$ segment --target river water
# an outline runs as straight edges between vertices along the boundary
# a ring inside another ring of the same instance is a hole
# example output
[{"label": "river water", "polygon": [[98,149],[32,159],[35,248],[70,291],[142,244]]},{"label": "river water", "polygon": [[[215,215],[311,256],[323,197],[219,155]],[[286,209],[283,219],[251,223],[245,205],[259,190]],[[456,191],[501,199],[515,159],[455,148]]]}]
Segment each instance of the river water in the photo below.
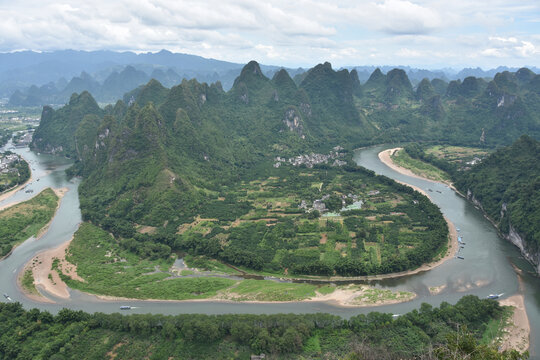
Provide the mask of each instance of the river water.
[{"label": "river water", "polygon": [[[254,314],[327,312],[347,318],[357,314],[378,311],[399,314],[418,308],[423,301],[437,306],[444,301],[455,304],[462,296],[470,294],[484,297],[492,293],[505,293],[505,297],[521,291],[525,294],[525,302],[531,326],[531,354],[536,354],[537,339],[540,334],[540,280],[531,274],[533,268],[522,259],[517,248],[499,237],[491,224],[473,206],[444,185],[402,175],[384,165],[376,155],[386,147],[380,146],[357,150],[354,160],[360,165],[391,178],[417,186],[426,191],[443,212],[459,229],[466,246],[459,253],[465,260],[452,259],[432,270],[406,277],[368,282],[380,288],[413,291],[419,295],[412,301],[399,304],[365,308],[340,307],[331,303],[315,302],[291,303],[240,303],[213,301],[190,301],[178,302],[156,301],[105,301],[72,289],[70,300],[55,299],[55,304],[39,303],[25,297],[17,287],[16,278],[26,262],[45,249],[53,248],[70,239],[81,220],[77,189],[80,180],[66,178],[64,171],[71,163],[66,159],[49,155],[39,155],[25,148],[11,150],[21,155],[31,164],[33,180],[25,189],[19,191],[10,198],[0,202],[0,206],[15,201],[28,199],[47,187],[70,189],[64,197],[48,231],[38,240],[30,239],[16,248],[10,256],[0,262],[0,293],[8,293],[13,301],[19,301],[27,308],[35,307],[55,313],[63,307],[90,312],[118,313],[120,305],[130,305],[134,307],[129,313],[160,313],[164,314],[197,313],[217,314],[228,313],[249,313]],[[524,270],[521,290],[512,264]],[[445,289],[437,295],[431,295],[428,288],[445,285]],[[25,193],[26,189],[33,189],[34,193]],[[2,295],[0,301],[6,301]]]}]

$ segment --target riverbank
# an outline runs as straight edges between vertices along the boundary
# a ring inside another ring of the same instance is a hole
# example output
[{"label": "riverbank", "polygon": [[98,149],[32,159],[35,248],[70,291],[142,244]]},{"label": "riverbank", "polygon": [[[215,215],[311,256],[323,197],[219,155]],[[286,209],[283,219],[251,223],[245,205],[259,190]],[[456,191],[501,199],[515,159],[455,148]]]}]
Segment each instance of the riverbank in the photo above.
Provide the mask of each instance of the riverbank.
[{"label": "riverbank", "polygon": [[[239,280],[237,283],[220,291],[214,296],[202,299],[187,299],[183,300],[173,299],[136,298],[85,293],[104,301],[141,302],[139,301],[176,303],[195,302],[209,302],[271,304],[309,302],[322,302],[341,307],[370,307],[400,303],[410,301],[416,298],[417,294],[406,291],[394,291],[386,289],[380,289],[372,286],[352,284],[348,285],[318,287],[314,285],[308,285],[313,287],[312,294],[307,297],[289,300],[267,300],[273,297],[271,291],[267,294],[268,286],[262,283],[256,287],[246,292],[245,282],[254,281],[258,282],[261,280]],[[66,300],[70,298],[69,286],[61,279],[65,276],[77,281],[86,282],[77,273],[77,267],[67,261],[65,257],[72,239],[56,248],[38,254],[25,266],[25,270],[30,269],[34,278],[34,284],[41,296],[30,293],[20,284],[21,275],[19,279],[19,288],[24,295],[35,301],[44,302],[51,302],[45,295],[51,295],[56,298]],[[303,284],[286,283],[290,294],[297,290],[294,286],[307,286]]]},{"label": "riverbank", "polygon": [[528,350],[530,342],[530,325],[526,310],[524,303],[524,296],[521,294],[517,294],[499,301],[500,305],[505,306],[511,306],[514,308],[512,316],[510,320],[510,325],[505,330],[506,332],[501,341],[501,351],[513,349],[517,350],[521,352]]},{"label": "riverbank", "polygon": [[334,306],[351,308],[372,307],[395,304],[414,300],[418,295],[410,292],[393,292],[390,290],[384,290],[365,285],[350,285],[336,288],[332,293],[324,294],[317,292],[315,296],[302,300],[280,301],[250,300],[249,296],[242,296],[230,291],[223,292],[213,297],[205,299],[176,300],[156,299],[143,299],[91,294],[101,300],[108,301],[138,302],[145,301],[171,303],[196,302],[209,302],[257,304],[275,304],[298,303],[311,302],[328,303]]},{"label": "riverbank", "polygon": [[415,173],[411,170],[401,166],[397,165],[392,159],[392,157],[396,152],[404,149],[401,147],[397,147],[395,148],[389,149],[382,151],[378,154],[379,159],[387,166],[399,173],[408,176],[426,181],[435,183],[439,183],[448,186],[455,191],[457,191],[451,182],[447,181],[439,181],[427,178],[419,175]]},{"label": "riverbank", "polygon": [[[47,250],[38,254],[25,265],[24,269],[31,269],[34,280],[34,284],[36,288],[42,296],[40,297],[33,296],[19,284],[20,289],[24,292],[25,296],[32,298],[34,300],[48,302],[51,301],[43,295],[42,291],[61,299],[69,299],[70,295],[66,284],[60,277],[57,271],[53,268],[53,264],[56,260],[58,264],[55,267],[61,266],[62,263],[67,262],[65,259],[66,252],[72,239],[53,249]],[[76,267],[73,272],[76,274]]]},{"label": "riverbank", "polygon": [[[510,325],[506,329],[506,333],[501,342],[501,350],[515,349],[521,352],[525,351],[529,348],[530,326],[524,302],[524,298],[522,294],[517,294],[498,302],[504,306],[512,306],[514,309]],[[395,148],[382,151],[378,155],[379,159],[388,167],[401,174],[424,180],[449,186],[453,190],[464,198],[463,194],[459,193],[450,183],[424,178],[414,173],[410,170],[397,165],[392,161],[391,156],[396,152],[403,148]],[[429,197],[429,194],[415,186],[400,182],[405,185],[409,186],[425,195]],[[518,272],[518,279],[522,288],[521,279]],[[484,213],[484,216],[493,223]],[[455,228],[452,223],[452,228],[455,232]],[[434,294],[438,289],[434,288]],[[456,240],[456,250],[458,244]],[[452,222],[446,221],[450,224]]]},{"label": "riverbank", "polygon": [[[28,180],[25,182],[5,192],[0,195],[0,202],[1,202],[9,198],[17,192],[22,189],[26,186],[31,182],[33,181],[33,174],[31,170],[30,169],[31,174]],[[2,205],[0,205],[0,211],[17,204],[22,201],[17,201],[19,202],[14,202]]]},{"label": "riverbank", "polygon": [[[67,188],[56,189],[50,188],[46,188],[40,192],[40,193],[29,199],[22,199],[10,204],[4,208],[0,208],[0,212],[4,213],[8,212],[12,213],[11,217],[17,217],[15,221],[19,224],[14,226],[20,226],[18,233],[12,233],[12,239],[17,238],[18,240],[13,243],[10,251],[4,256],[0,257],[0,261],[9,257],[18,246],[28,240],[31,239],[39,240],[47,231],[52,221],[55,217],[60,206],[61,199],[68,190]],[[52,215],[47,223],[40,228],[36,229],[34,234],[32,231],[28,232],[26,231],[34,224],[26,224],[26,227],[20,227],[24,222],[26,213],[31,212],[35,209],[35,205],[29,205],[24,207],[27,204],[34,202],[34,200],[43,195],[48,190],[56,195],[56,206]],[[21,203],[24,208],[18,208]],[[11,226],[5,224],[2,226]]]},{"label": "riverbank", "polygon": [[54,214],[48,223],[40,230],[36,236],[36,239],[40,239],[47,231],[50,225],[55,217],[60,206],[61,201],[65,194],[67,193],[68,189],[67,187],[63,187],[65,188],[61,188],[57,189],[53,188],[52,189],[58,198],[58,202]]}]

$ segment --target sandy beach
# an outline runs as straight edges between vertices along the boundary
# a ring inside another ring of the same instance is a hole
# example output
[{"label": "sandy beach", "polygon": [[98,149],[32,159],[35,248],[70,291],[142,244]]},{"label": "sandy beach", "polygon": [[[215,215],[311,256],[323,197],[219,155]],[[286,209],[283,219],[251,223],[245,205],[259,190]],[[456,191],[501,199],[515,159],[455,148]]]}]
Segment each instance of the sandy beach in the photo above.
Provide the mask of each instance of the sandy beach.
[{"label": "sandy beach", "polygon": [[[31,175],[29,179],[24,183],[19,185],[12,189],[0,195],[0,201],[3,201],[9,198],[17,192],[23,188],[33,180],[33,176]],[[0,206],[0,211],[17,204],[18,203],[22,201],[17,201],[19,202],[14,202],[5,204]]]},{"label": "sandy beach", "polygon": [[214,297],[205,299],[174,300],[158,299],[141,299],[102,295],[94,295],[99,299],[107,301],[123,301],[127,302],[132,301],[172,302],[176,303],[189,302],[212,302],[235,303],[271,304],[288,303],[311,302],[322,302],[331,303],[336,306],[343,307],[370,307],[400,303],[410,301],[416,298],[417,294],[409,292],[400,295],[397,291],[395,298],[386,298],[382,297],[374,301],[369,298],[370,291],[376,288],[366,285],[350,285],[348,288],[342,287],[335,289],[331,294],[321,294],[316,291],[316,296],[303,300],[281,301],[267,301],[243,299],[230,293],[226,294],[219,294]]},{"label": "sandy beach", "polygon": [[[392,160],[391,157],[395,152],[404,149],[400,147],[389,149],[383,151],[378,154],[379,159],[387,166],[399,173],[412,177],[419,179],[436,183],[440,183],[448,186],[455,191],[458,191],[454,187],[452,183],[448,182],[432,180],[421,176],[416,174],[408,169],[395,164]],[[429,197],[426,193],[422,191],[415,187],[415,190],[419,191]],[[408,185],[412,187],[414,186]]]},{"label": "sandy beach", "polygon": [[524,303],[524,297],[520,293],[499,301],[500,305],[514,307],[514,312],[511,319],[512,324],[505,330],[507,331],[501,342],[501,350],[515,349],[521,352],[525,351],[529,348],[530,326]]},{"label": "sandy beach", "polygon": [[[77,270],[76,266],[70,263],[65,259],[66,253],[72,239],[55,248],[40,253],[30,260],[24,268],[31,269],[34,277],[34,283],[38,291],[42,290],[56,297],[64,299],[68,299],[70,296],[67,285],[60,277],[57,271],[52,269],[53,261],[58,260],[58,267],[64,275],[70,276],[72,278],[79,281],[85,281],[77,275]],[[40,301],[48,301],[49,299],[42,297],[38,299],[34,295],[33,299]],[[25,290],[25,295],[30,297],[28,293]]]}]

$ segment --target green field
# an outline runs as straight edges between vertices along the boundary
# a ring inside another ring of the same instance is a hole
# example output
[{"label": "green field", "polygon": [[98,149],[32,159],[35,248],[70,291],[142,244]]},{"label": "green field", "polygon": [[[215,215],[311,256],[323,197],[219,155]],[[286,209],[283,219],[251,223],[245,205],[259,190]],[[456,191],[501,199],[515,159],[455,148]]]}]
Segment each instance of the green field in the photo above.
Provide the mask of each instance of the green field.
[{"label": "green field", "polygon": [[427,178],[431,180],[443,182],[450,182],[450,176],[446,173],[440,169],[419,159],[415,159],[409,156],[405,150],[399,150],[392,155],[392,161],[397,165],[410,170],[415,174],[422,177]]},{"label": "green field", "polygon": [[425,149],[425,153],[428,155],[432,155],[439,159],[447,161],[454,164],[459,168],[463,168],[468,166],[467,162],[473,161],[475,158],[482,159],[486,157],[489,153],[487,150],[478,148],[461,146],[435,145],[436,146],[431,146]]},{"label": "green field", "polygon": [[[415,296],[411,293],[401,292],[371,288],[367,286],[350,286],[320,285],[304,283],[294,283],[251,279],[241,280],[225,277],[218,267],[213,270],[185,268],[178,271],[174,270],[172,258],[168,260],[141,260],[129,252],[121,249],[111,235],[91,224],[83,223],[75,235],[66,255],[66,259],[77,266],[77,274],[85,281],[78,281],[63,273],[58,261],[53,262],[53,268],[71,288],[96,294],[141,299],[158,299],[179,300],[202,299],[220,299],[238,301],[301,301],[321,295],[331,294],[337,289],[355,292],[357,297],[351,304],[369,305],[396,300],[406,301]],[[187,265],[197,264],[201,259],[188,256]],[[32,284],[25,275],[22,282]],[[211,263],[216,261],[204,259]]]},{"label": "green field", "polygon": [[[90,224],[84,222],[76,233],[67,253],[67,261],[77,265],[77,274],[83,278],[85,282],[75,281],[57,269],[62,278],[70,287],[95,294],[144,299],[163,299],[178,300],[218,298],[242,301],[250,300],[267,301],[286,301],[301,300],[315,296],[318,285],[282,283],[272,281],[248,280],[241,281],[216,276],[217,273],[202,273],[193,278],[200,270],[182,270],[179,277],[170,270],[174,259],[164,260],[140,260],[133,254],[120,248],[109,234]],[[324,287],[323,292],[328,293],[335,288]],[[197,264],[197,259],[192,258],[190,262]]]},{"label": "green field", "polygon": [[21,279],[21,285],[23,288],[27,293],[36,295],[39,294],[34,284],[34,278],[31,269],[25,269]]},{"label": "green field", "polygon": [[[433,220],[444,220],[438,215],[431,219],[426,212],[436,211],[425,198],[403,186],[387,182],[381,177],[374,177],[360,170],[287,168],[272,170],[271,175],[260,180],[242,182],[233,188],[229,188],[203,207],[202,211],[189,223],[182,224],[177,231],[174,246],[190,254],[204,255],[232,265],[250,273],[279,276],[301,276],[305,275],[326,276],[354,276],[394,272],[414,268],[433,259],[446,243],[446,226],[440,222],[438,230],[428,224]],[[424,245],[432,239],[437,239],[436,249],[425,250]],[[326,211],[317,211],[313,207],[316,201],[323,204]],[[417,255],[423,257],[420,262]]]},{"label": "green field", "polygon": [[13,246],[33,236],[36,236],[51,220],[56,210],[59,199],[52,189],[48,188],[29,200],[10,207],[0,212],[0,256],[4,256],[10,252]]}]

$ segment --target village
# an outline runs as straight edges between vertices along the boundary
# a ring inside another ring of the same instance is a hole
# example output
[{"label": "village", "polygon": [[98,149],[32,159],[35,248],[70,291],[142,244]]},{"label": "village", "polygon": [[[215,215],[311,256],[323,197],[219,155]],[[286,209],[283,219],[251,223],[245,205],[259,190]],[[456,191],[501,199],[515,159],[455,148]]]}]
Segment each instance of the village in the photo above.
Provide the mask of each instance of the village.
[{"label": "village", "polygon": [[15,163],[18,163],[20,159],[19,155],[10,153],[6,154],[0,154],[0,174],[6,174],[12,172],[17,172],[18,170],[14,167]]},{"label": "village", "polygon": [[279,156],[275,158],[275,162],[273,166],[276,168],[280,167],[283,164],[290,164],[296,166],[304,165],[309,168],[313,168],[314,165],[323,164],[328,164],[331,160],[335,160],[330,166],[341,166],[346,165],[346,161],[340,160],[345,154],[341,152],[344,149],[340,146],[336,146],[329,154],[323,154],[313,153],[309,154],[299,155],[295,157],[287,159]]}]

